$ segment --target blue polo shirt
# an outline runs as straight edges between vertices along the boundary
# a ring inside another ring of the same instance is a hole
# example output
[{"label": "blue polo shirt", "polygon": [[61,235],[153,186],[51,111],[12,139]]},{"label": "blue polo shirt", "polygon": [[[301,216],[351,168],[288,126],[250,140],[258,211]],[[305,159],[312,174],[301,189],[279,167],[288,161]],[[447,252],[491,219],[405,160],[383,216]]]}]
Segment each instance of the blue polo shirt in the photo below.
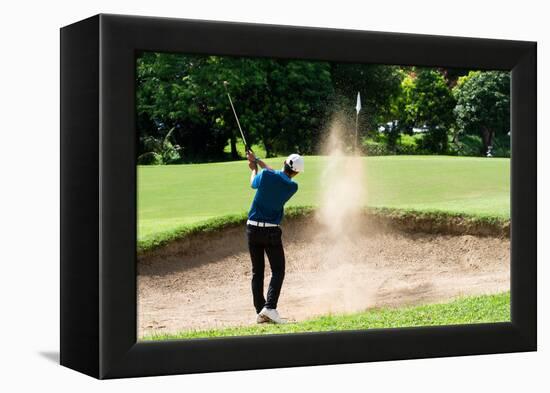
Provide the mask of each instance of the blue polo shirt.
[{"label": "blue polo shirt", "polygon": [[276,224],[280,224],[283,217],[284,207],[285,203],[295,194],[298,189],[298,184],[295,182],[282,171],[267,169],[262,169],[254,178],[252,182],[252,188],[257,190],[248,215],[248,219],[260,222]]}]

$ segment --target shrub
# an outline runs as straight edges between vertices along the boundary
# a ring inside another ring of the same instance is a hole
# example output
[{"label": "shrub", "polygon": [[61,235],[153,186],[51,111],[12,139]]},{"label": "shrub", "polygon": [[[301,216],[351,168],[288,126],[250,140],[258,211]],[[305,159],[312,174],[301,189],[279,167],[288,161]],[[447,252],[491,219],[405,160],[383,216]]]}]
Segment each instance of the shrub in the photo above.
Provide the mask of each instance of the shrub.
[{"label": "shrub", "polygon": [[395,148],[391,149],[388,144],[388,134],[378,134],[373,137],[364,140],[362,144],[364,153],[369,156],[396,155],[420,155],[433,154],[427,149],[423,148],[423,140],[425,136],[424,134],[417,134],[413,135],[401,134],[395,143]]},{"label": "shrub", "polygon": [[389,150],[387,146],[384,142],[380,142],[369,139],[366,139],[363,143],[363,149],[364,153],[368,156],[378,156],[394,154],[389,151]]},{"label": "shrub", "polygon": [[[477,134],[462,134],[457,140],[449,144],[451,155],[464,156],[485,156],[486,154],[481,136]],[[507,135],[496,135],[493,140],[493,144],[492,155],[495,157],[510,157],[510,137]]]},{"label": "shrub", "polygon": [[146,152],[140,155],[137,160],[139,165],[157,165],[173,163],[180,159],[180,147],[174,144],[169,140],[175,128],[172,128],[163,139],[156,139],[150,136],[146,136],[140,139],[141,145],[145,148]]},{"label": "shrub", "polygon": [[483,143],[479,135],[474,135],[468,134],[466,135],[461,135],[454,141],[450,143],[449,148],[449,152],[451,155],[464,156],[481,156],[483,149]]},{"label": "shrub", "polygon": [[411,155],[426,154],[425,150],[421,148],[422,144],[423,134],[418,134],[412,135],[402,134],[398,140],[396,146],[396,153],[402,155]]},{"label": "shrub", "polygon": [[498,135],[494,137],[493,144],[492,155],[495,157],[510,157],[511,153],[510,144],[510,136],[506,134],[502,135]]},{"label": "shrub", "polygon": [[162,165],[163,163],[162,157],[160,154],[153,152],[147,152],[149,153],[145,153],[138,157],[137,162],[138,165]]}]

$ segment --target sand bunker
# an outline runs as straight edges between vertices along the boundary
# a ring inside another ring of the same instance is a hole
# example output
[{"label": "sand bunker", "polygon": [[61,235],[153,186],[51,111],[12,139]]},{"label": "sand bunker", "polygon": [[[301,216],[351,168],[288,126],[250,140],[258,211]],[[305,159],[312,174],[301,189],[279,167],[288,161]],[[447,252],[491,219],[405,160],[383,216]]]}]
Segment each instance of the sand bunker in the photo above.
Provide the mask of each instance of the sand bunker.
[{"label": "sand bunker", "polygon": [[[509,290],[510,281],[509,260],[509,239],[502,237],[416,233],[375,229],[366,222],[353,238],[340,244],[339,251],[345,246],[345,254],[335,255],[330,235],[318,230],[318,220],[304,218],[285,221],[283,228],[283,236],[287,261],[287,272],[280,299],[279,310],[282,316],[294,322],[325,314],[359,311],[374,307],[411,305],[446,301],[458,296],[496,293]],[[255,319],[250,287],[250,261],[247,248],[244,227],[227,229],[220,233],[204,234],[172,244],[164,248],[139,257],[138,270],[138,336],[194,329],[206,329],[253,324]],[[269,279],[269,269],[266,269],[266,286]]]}]

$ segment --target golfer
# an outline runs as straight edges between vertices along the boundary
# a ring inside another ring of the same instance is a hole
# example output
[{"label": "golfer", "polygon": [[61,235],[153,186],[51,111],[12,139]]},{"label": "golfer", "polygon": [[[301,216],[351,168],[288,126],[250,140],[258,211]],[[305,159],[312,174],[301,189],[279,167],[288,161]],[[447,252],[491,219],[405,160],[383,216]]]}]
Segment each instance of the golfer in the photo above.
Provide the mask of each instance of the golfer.
[{"label": "golfer", "polygon": [[[281,238],[282,232],[280,226],[284,211],[284,204],[298,191],[298,184],[291,179],[304,170],[304,160],[299,154],[291,154],[284,162],[283,170],[273,170],[261,160],[255,157],[252,152],[247,152],[248,163],[251,170],[250,184],[252,188],[257,190],[248,214],[247,227],[248,246],[252,263],[252,287],[253,301],[257,316],[257,323],[269,322],[274,323],[284,323],[277,311],[277,304],[285,273],[285,259],[283,246]],[[272,274],[267,293],[267,301],[264,295],[264,278],[265,264],[264,253],[268,256]],[[257,172],[259,166],[262,170]]]}]

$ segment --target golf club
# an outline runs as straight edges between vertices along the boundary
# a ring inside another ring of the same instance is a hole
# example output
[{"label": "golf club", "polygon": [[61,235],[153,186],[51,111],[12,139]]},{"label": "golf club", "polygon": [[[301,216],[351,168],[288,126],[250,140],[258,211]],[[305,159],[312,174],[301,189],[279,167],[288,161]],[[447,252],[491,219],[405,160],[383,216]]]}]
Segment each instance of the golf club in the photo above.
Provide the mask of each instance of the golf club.
[{"label": "golf club", "polygon": [[228,83],[227,81],[223,81],[223,84],[228,98],[234,115],[245,146],[245,150],[248,152],[249,151],[253,152],[252,151],[249,147],[249,145],[247,144],[245,136],[240,124],[239,119],[236,112],[230,95],[227,87]]}]

